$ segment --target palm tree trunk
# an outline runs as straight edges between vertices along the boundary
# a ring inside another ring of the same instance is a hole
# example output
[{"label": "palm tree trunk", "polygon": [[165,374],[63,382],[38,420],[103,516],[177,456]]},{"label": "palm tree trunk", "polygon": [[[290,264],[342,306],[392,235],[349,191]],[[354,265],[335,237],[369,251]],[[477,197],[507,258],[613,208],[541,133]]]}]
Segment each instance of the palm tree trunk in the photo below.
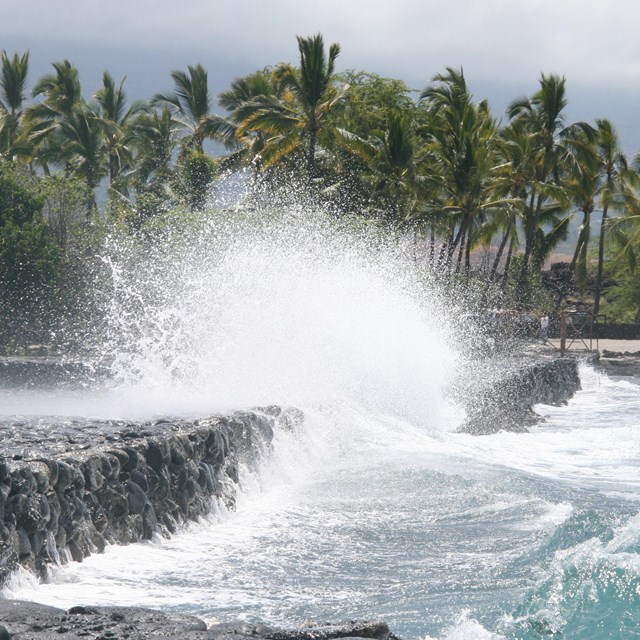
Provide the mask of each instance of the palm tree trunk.
[{"label": "palm tree trunk", "polygon": [[455,273],[459,274],[463,255],[465,247],[466,231],[466,224],[461,224],[462,237],[458,239],[460,240],[459,244],[458,255]]},{"label": "palm tree trunk", "polygon": [[465,253],[465,271],[467,279],[469,278],[471,270],[470,261],[470,257],[472,245],[472,234],[470,230],[467,236],[467,239]]},{"label": "palm tree trunk", "polygon": [[512,221],[509,221],[507,228],[505,231],[502,239],[497,253],[491,269],[490,276],[490,281],[494,281],[505,247],[510,235],[511,235]]},{"label": "palm tree trunk", "polygon": [[449,253],[448,248],[453,244],[455,231],[455,223],[452,222],[450,225],[449,234],[447,239],[442,245],[438,259],[438,266],[447,269],[450,267],[451,257],[452,254]]},{"label": "palm tree trunk", "polygon": [[604,206],[600,230],[598,260],[595,288],[594,311],[593,310],[594,315],[598,315],[600,306],[601,289],[603,272],[604,251],[606,228],[606,224],[608,212],[608,205]]},{"label": "palm tree trunk", "polygon": [[465,222],[464,218],[458,229],[458,232],[449,244],[447,252],[448,252],[448,257],[452,258],[459,243],[464,236],[465,230]]},{"label": "palm tree trunk", "polygon": [[[584,244],[588,241],[588,212],[583,211],[583,221],[578,237],[575,250],[572,259],[570,266],[570,270],[573,274],[580,255],[582,253]],[[586,239],[585,236],[585,229],[586,231]]]},{"label": "palm tree trunk", "polygon": [[529,263],[533,252],[535,231],[537,227],[543,200],[543,194],[538,194],[536,202],[536,195],[534,189],[531,195],[528,209],[529,213],[527,217],[525,245],[525,251],[518,281],[518,299],[523,300],[526,298],[529,269]]},{"label": "palm tree trunk", "polygon": [[435,252],[435,232],[434,225],[431,225],[430,228],[429,254],[429,262],[432,270],[434,266]]},{"label": "palm tree trunk", "polygon": [[512,237],[506,259],[504,271],[502,281],[502,287],[503,293],[506,289],[506,287],[509,277],[509,272],[515,243]]},{"label": "palm tree trunk", "polygon": [[310,118],[309,127],[309,144],[307,160],[307,177],[309,186],[311,185],[315,177],[315,159],[317,140],[318,127],[317,125],[315,113],[312,113]]}]

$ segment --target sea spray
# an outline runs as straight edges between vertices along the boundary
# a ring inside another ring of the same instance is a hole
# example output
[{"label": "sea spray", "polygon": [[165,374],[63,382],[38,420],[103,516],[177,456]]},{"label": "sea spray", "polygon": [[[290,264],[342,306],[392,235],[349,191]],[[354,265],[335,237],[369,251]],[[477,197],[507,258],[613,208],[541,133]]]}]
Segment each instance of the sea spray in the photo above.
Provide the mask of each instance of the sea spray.
[{"label": "sea spray", "polygon": [[99,401],[90,393],[74,405],[77,413],[100,410],[109,415],[203,414],[226,407],[279,402],[296,405],[306,413],[300,429],[275,434],[273,454],[258,473],[242,468],[236,511],[221,509],[169,539],[121,548],[52,571],[49,584],[15,581],[4,595],[58,604],[101,603],[155,606],[223,620],[241,619],[290,624],[309,619],[383,618],[404,638],[500,638],[538,640],[549,637],[591,638],[629,637],[640,624],[637,585],[637,384],[600,380],[589,370],[583,391],[568,407],[540,408],[549,418],[529,434],[499,434],[478,438],[453,432],[461,418],[446,396],[449,382],[461,361],[451,347],[450,310],[406,253],[387,243],[374,232],[302,207],[273,209],[215,211],[171,222],[159,219],[138,238],[112,235],[100,257],[103,269],[98,288],[103,320],[94,342],[101,345],[95,361],[112,369],[113,383]]},{"label": "sea spray", "polygon": [[215,410],[269,403],[303,406],[346,401],[396,411],[441,429],[447,429],[444,395],[456,362],[444,305],[427,276],[399,248],[362,223],[340,221],[320,211],[268,210],[211,210],[198,219],[167,221],[141,238],[109,237],[101,259],[110,275],[101,288],[104,322],[98,362],[110,366],[117,389],[129,395],[136,394],[149,403],[148,413]]}]

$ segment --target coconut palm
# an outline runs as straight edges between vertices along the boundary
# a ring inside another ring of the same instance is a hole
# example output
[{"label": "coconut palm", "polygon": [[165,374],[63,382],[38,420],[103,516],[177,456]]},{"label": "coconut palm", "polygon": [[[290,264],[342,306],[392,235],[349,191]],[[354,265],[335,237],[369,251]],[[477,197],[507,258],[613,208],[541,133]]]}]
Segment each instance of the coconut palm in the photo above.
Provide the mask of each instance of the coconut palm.
[{"label": "coconut palm", "polygon": [[216,138],[219,134],[220,121],[218,117],[211,113],[212,100],[209,89],[207,72],[203,66],[199,64],[194,66],[188,65],[188,73],[181,71],[174,71],[170,73],[174,83],[174,92],[169,94],[156,94],[153,99],[154,104],[163,107],[169,107],[172,111],[176,121],[188,133],[180,140],[184,150],[192,149],[199,153],[203,153],[203,143],[206,138]]},{"label": "coconut palm", "polygon": [[309,38],[297,37],[300,59],[300,68],[295,68],[288,64],[279,65],[274,71],[274,77],[281,87],[282,97],[275,95],[260,96],[244,105],[247,114],[240,127],[240,133],[251,132],[262,132],[266,140],[261,160],[265,168],[304,146],[307,179],[310,184],[316,176],[316,167],[318,139],[327,121],[327,117],[343,97],[346,87],[339,88],[334,84],[335,62],[340,52],[339,44],[332,44],[326,54],[322,36],[318,34]]},{"label": "coconut palm", "polygon": [[218,102],[221,106],[232,114],[236,113],[243,105],[259,96],[265,96],[277,94],[277,88],[273,80],[272,69],[266,68],[243,77],[237,78],[232,82],[229,89],[218,95]]},{"label": "coconut palm", "polygon": [[181,124],[174,118],[170,109],[166,106],[161,112],[141,112],[137,114],[130,124],[130,144],[135,153],[133,180],[135,188],[139,191],[155,191],[162,190],[172,175],[171,161],[178,142],[178,131]]},{"label": "coconut palm", "polygon": [[103,178],[108,175],[108,149],[101,121],[97,114],[89,107],[77,108],[68,118],[60,121],[56,134],[60,157],[68,171],[85,180],[91,189],[95,189]]},{"label": "coconut palm", "polygon": [[526,207],[528,188],[530,181],[532,150],[531,139],[522,128],[513,123],[501,130],[495,142],[494,189],[496,196],[506,200],[509,204],[503,208],[487,223],[482,232],[490,242],[496,233],[501,231],[502,235],[490,273],[490,280],[495,280],[505,249],[507,249],[503,275],[503,284],[506,284],[513,254],[519,245],[518,230]]},{"label": "coconut palm", "polygon": [[457,247],[459,252],[456,270],[459,270],[464,255],[467,274],[470,270],[470,253],[477,239],[477,230],[490,212],[507,204],[504,200],[494,198],[493,173],[494,142],[497,134],[497,129],[486,101],[474,104],[462,70],[447,68],[446,73],[436,75],[433,79],[433,84],[422,92],[420,99],[430,115],[431,123],[425,132],[425,153],[429,156],[431,165],[431,177],[441,198],[441,212],[450,219],[450,233],[446,242],[447,260],[449,266]]},{"label": "coconut palm", "polygon": [[564,187],[572,205],[583,215],[573,256],[570,266],[571,272],[577,274],[579,283],[583,288],[586,283],[587,271],[587,257],[589,242],[591,234],[591,217],[597,206],[599,188],[600,168],[595,149],[584,136],[578,135],[575,140],[578,145],[576,158],[579,162],[573,163],[564,180]]},{"label": "coconut palm", "polygon": [[51,163],[64,164],[64,159],[61,147],[61,141],[58,137],[59,127],[62,122],[71,118],[76,110],[84,105],[78,71],[67,59],[52,64],[56,73],[48,74],[39,79],[32,90],[33,97],[43,96],[44,100],[27,108],[25,112],[26,131],[30,141],[34,144],[34,160],[41,165],[45,172],[49,174],[49,167]]},{"label": "coconut palm", "polygon": [[241,127],[242,123],[255,111],[254,101],[271,96],[278,96],[281,92],[278,83],[276,83],[271,68],[264,69],[234,80],[228,90],[221,93],[218,97],[218,104],[230,112],[228,117],[224,117],[213,115],[209,118],[209,131],[213,137],[224,144],[231,153],[225,157],[222,163],[222,168],[234,168],[243,164],[252,165],[256,171],[259,167],[260,155],[264,148],[265,136],[262,131],[257,130],[249,131]]},{"label": "coconut palm", "polygon": [[567,105],[565,79],[558,76],[541,74],[540,89],[530,98],[520,98],[510,104],[507,111],[512,123],[522,127],[531,140],[532,147],[530,180],[528,190],[524,224],[525,248],[519,282],[519,292],[522,297],[525,293],[530,264],[534,253],[536,238],[540,237],[539,231],[544,209],[551,201],[552,209],[554,196],[558,192],[553,188],[559,185],[569,147],[566,143],[580,131],[589,137],[593,137],[593,129],[583,121],[565,127],[564,111]]},{"label": "coconut palm", "polygon": [[39,79],[32,90],[32,97],[45,96],[44,102],[33,106],[29,111],[30,117],[34,119],[53,120],[58,119],[62,116],[70,116],[76,106],[82,102],[81,87],[77,68],[66,59],[61,62],[53,62],[55,73],[46,75]]},{"label": "coconut palm", "polygon": [[[106,70],[103,75],[103,85],[94,95],[98,108],[98,117],[105,134],[108,152],[109,174],[109,182],[111,189],[115,188],[124,171],[131,167],[132,160],[132,150],[128,142],[127,129],[134,115],[143,108],[139,102],[127,107],[127,95],[124,90],[125,78],[117,85],[110,74]],[[122,190],[125,186],[121,184],[117,187]]]},{"label": "coconut palm", "polygon": [[1,68],[0,73],[0,155],[12,159],[19,154],[21,147],[17,143],[22,127],[22,118],[24,111],[24,103],[26,95],[26,85],[29,63],[29,51],[20,56],[17,52],[10,58],[4,49],[0,55]]},{"label": "coconut palm", "polygon": [[610,121],[603,119],[596,120],[597,134],[595,146],[600,168],[601,185],[600,190],[600,203],[602,207],[602,219],[599,232],[598,259],[594,298],[594,315],[599,314],[604,260],[605,240],[608,218],[610,210],[622,208],[631,197],[627,188],[637,183],[637,173],[631,170],[626,156],[620,147],[616,131]]},{"label": "coconut palm", "polygon": [[385,217],[389,225],[396,224],[406,218],[409,213],[409,205],[413,198],[419,181],[416,171],[416,152],[411,123],[399,113],[391,115],[384,130],[373,131],[370,139],[365,139],[343,130],[339,130],[343,148],[365,161],[362,178],[371,185],[371,199],[378,205],[385,209]]}]

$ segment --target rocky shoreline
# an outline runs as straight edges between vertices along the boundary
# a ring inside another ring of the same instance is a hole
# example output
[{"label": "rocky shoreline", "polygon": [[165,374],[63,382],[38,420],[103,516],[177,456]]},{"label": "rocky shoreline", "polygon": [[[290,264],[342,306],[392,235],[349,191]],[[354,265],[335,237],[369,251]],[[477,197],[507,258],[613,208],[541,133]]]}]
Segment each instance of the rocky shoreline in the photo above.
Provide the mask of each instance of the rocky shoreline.
[{"label": "rocky shoreline", "polygon": [[606,373],[613,376],[631,376],[640,377],[640,351],[630,352],[616,352],[603,350],[597,362],[597,366]]},{"label": "rocky shoreline", "polygon": [[535,404],[561,405],[566,403],[581,387],[577,359],[570,357],[563,358],[522,355],[518,357],[482,363],[482,375],[467,376],[458,383],[456,393],[467,414],[467,419],[458,431],[475,435],[488,435],[502,431],[525,432],[542,418],[532,410]]},{"label": "rocky shoreline", "polygon": [[179,638],[183,640],[314,640],[331,640],[341,638],[365,638],[373,640],[398,640],[383,621],[350,621],[336,624],[308,623],[299,628],[287,629],[273,627],[258,623],[248,623],[238,622],[208,625],[202,620],[193,616],[167,613],[136,607],[100,607],[76,606],[66,610],[35,603],[10,600],[0,600],[0,640],[47,640],[63,638],[67,640],[136,640],[150,638],[160,639]]}]

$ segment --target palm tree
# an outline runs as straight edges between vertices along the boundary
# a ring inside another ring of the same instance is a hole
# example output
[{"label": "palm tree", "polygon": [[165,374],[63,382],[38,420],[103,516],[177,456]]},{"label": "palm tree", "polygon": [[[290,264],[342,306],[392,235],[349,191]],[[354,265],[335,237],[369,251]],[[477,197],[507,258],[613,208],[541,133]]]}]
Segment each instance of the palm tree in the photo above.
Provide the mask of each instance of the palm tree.
[{"label": "palm tree", "polygon": [[40,95],[45,95],[45,102],[33,106],[30,110],[30,117],[48,120],[58,119],[62,116],[70,116],[77,105],[82,102],[81,87],[78,70],[66,59],[61,62],[52,63],[56,73],[43,76],[32,89],[32,96],[36,97]]},{"label": "palm tree", "polygon": [[208,73],[201,64],[193,66],[188,65],[188,73],[181,71],[174,71],[170,73],[174,83],[174,92],[169,94],[156,94],[153,99],[153,103],[160,106],[167,106],[172,110],[176,120],[188,133],[182,140],[183,150],[192,149],[203,154],[203,141],[208,138],[215,138],[219,133],[219,118],[210,113],[212,100],[208,85]]},{"label": "palm tree", "polygon": [[101,124],[97,114],[89,108],[77,109],[68,119],[62,120],[57,131],[60,143],[60,153],[65,162],[66,167],[72,170],[74,174],[85,180],[91,189],[95,189],[103,178],[108,174],[107,157],[107,148]]},{"label": "palm tree", "polygon": [[22,117],[24,110],[24,102],[26,95],[26,85],[29,63],[29,51],[20,56],[16,52],[11,59],[4,49],[0,55],[1,68],[0,75],[0,154],[12,160],[19,151],[19,147],[16,144],[22,128]]},{"label": "palm tree", "polygon": [[44,100],[29,107],[25,112],[26,132],[30,140],[35,146],[35,161],[41,165],[45,172],[49,174],[49,166],[51,162],[63,164],[64,160],[58,135],[59,127],[62,122],[71,118],[76,110],[84,105],[78,71],[67,59],[52,64],[56,73],[44,75],[36,84],[32,90],[33,97],[44,96]]},{"label": "palm tree", "polygon": [[371,137],[366,140],[344,130],[339,130],[343,145],[346,150],[365,161],[362,177],[372,186],[371,199],[385,209],[385,216],[389,225],[397,224],[406,218],[409,212],[408,206],[420,180],[416,175],[416,152],[411,123],[399,113],[390,115],[386,128],[382,130],[373,131]]},{"label": "palm tree", "polygon": [[335,61],[340,52],[340,45],[331,44],[327,57],[322,36],[318,34],[309,38],[297,37],[300,59],[300,68],[295,68],[288,64],[281,65],[274,70],[274,77],[281,87],[282,97],[275,95],[261,96],[245,104],[246,116],[240,128],[240,133],[261,131],[265,136],[266,141],[262,159],[263,166],[267,167],[305,145],[307,181],[310,185],[316,177],[316,156],[319,137],[330,113],[343,97],[346,87],[337,88],[334,83]]},{"label": "palm tree", "polygon": [[36,158],[47,174],[52,163],[62,166],[67,174],[73,174],[85,181],[93,191],[108,173],[108,151],[103,123],[97,111],[86,103],[82,97],[78,69],[67,60],[61,62],[53,63],[54,73],[45,75],[37,82],[32,91],[33,97],[44,96],[43,101],[33,105],[26,112],[29,135],[36,145]]},{"label": "palm tree", "polygon": [[248,164],[253,166],[256,171],[259,167],[259,160],[265,144],[265,134],[261,131],[248,131],[241,128],[242,123],[255,111],[254,101],[281,95],[280,87],[275,80],[271,69],[264,69],[234,80],[228,90],[221,93],[218,97],[218,103],[230,113],[228,118],[212,115],[209,122],[209,129],[213,137],[221,142],[232,152],[223,159],[222,168],[234,168],[242,164]]},{"label": "palm tree", "polygon": [[495,144],[494,187],[496,196],[505,199],[509,204],[500,211],[488,223],[483,231],[490,242],[496,232],[503,231],[490,273],[490,281],[495,280],[504,251],[508,247],[503,274],[503,287],[506,285],[511,259],[519,244],[518,235],[519,223],[526,209],[527,191],[530,181],[532,150],[531,139],[522,128],[513,123],[500,130]]},{"label": "palm tree", "polygon": [[493,174],[494,146],[497,130],[486,100],[474,105],[462,71],[447,68],[446,73],[436,75],[433,79],[433,84],[422,92],[420,98],[430,115],[431,122],[424,132],[425,138],[425,152],[430,159],[431,179],[441,197],[440,209],[451,220],[449,237],[446,241],[447,263],[450,267],[455,250],[459,251],[456,271],[458,272],[464,255],[466,272],[470,273],[470,253],[477,239],[477,230],[489,212],[508,204],[501,199],[494,198]]},{"label": "palm tree", "polygon": [[[125,78],[117,86],[111,75],[106,70],[103,75],[103,86],[93,95],[98,105],[98,117],[106,136],[109,162],[109,180],[110,188],[114,188],[119,177],[132,165],[132,150],[128,144],[127,129],[134,115],[143,108],[141,104],[136,103],[127,108],[127,97],[123,87]],[[119,185],[120,189],[125,185]]]},{"label": "palm tree", "polygon": [[513,124],[521,127],[531,139],[532,146],[531,163],[531,171],[524,222],[525,248],[519,280],[519,294],[523,298],[526,291],[530,264],[534,251],[536,238],[540,237],[539,230],[544,206],[554,199],[557,192],[554,187],[559,185],[564,162],[568,151],[566,141],[580,131],[592,138],[593,130],[588,124],[581,122],[565,127],[564,110],[567,105],[565,79],[558,76],[541,74],[540,89],[530,98],[523,98],[513,101],[508,108],[508,114]]},{"label": "palm tree", "polygon": [[602,208],[602,219],[600,227],[597,272],[595,286],[594,315],[599,314],[603,273],[605,240],[609,210],[622,207],[629,196],[627,187],[637,182],[637,173],[630,169],[626,156],[620,147],[616,131],[610,121],[602,119],[596,120],[597,136],[595,143],[596,151],[600,166],[601,181],[600,192],[600,201]]},{"label": "palm tree", "polygon": [[141,112],[132,120],[129,133],[131,146],[135,152],[135,156],[133,180],[135,188],[139,191],[155,191],[162,190],[172,175],[171,161],[178,142],[177,135],[180,124],[173,116],[170,108],[166,107],[161,112]]},{"label": "palm tree", "polygon": [[568,197],[576,210],[582,213],[582,221],[580,226],[574,254],[570,266],[571,272],[577,274],[580,285],[584,287],[587,275],[587,255],[591,232],[591,217],[597,206],[599,187],[600,167],[594,146],[590,144],[584,135],[578,135],[573,142],[577,142],[576,156],[577,162],[572,164],[564,181],[564,185]]},{"label": "palm tree", "polygon": [[273,80],[272,69],[266,68],[252,73],[246,76],[235,79],[228,90],[221,93],[218,97],[218,103],[233,115],[246,103],[260,96],[267,96],[277,94],[277,87]]}]

